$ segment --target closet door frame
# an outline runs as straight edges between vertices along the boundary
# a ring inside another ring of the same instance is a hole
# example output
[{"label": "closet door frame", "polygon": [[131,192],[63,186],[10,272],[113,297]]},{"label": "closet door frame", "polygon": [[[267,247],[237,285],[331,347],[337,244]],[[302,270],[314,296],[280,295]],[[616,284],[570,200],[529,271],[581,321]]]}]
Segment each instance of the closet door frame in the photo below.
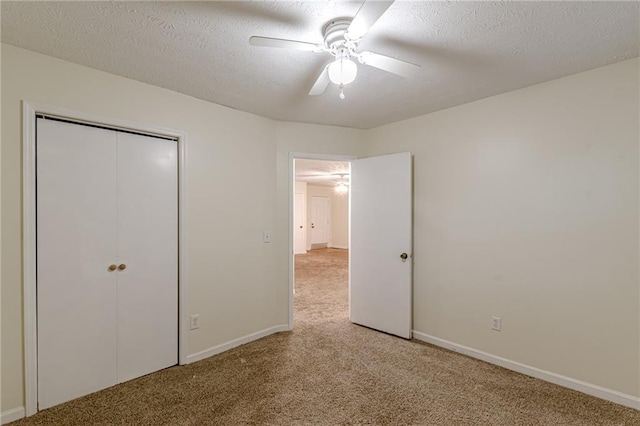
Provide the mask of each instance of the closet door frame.
[{"label": "closet door frame", "polygon": [[187,293],[188,284],[187,269],[187,247],[186,232],[187,228],[186,207],[187,194],[186,189],[186,132],[158,126],[80,112],[45,104],[31,102],[22,100],[23,184],[23,223],[22,227],[23,247],[23,318],[25,409],[27,417],[38,412],[38,392],[37,371],[38,367],[37,350],[37,337],[36,242],[36,115],[41,114],[80,123],[102,126],[117,130],[133,131],[144,134],[175,138],[177,142],[178,160],[178,359],[179,365],[187,364],[187,340],[188,326]]}]

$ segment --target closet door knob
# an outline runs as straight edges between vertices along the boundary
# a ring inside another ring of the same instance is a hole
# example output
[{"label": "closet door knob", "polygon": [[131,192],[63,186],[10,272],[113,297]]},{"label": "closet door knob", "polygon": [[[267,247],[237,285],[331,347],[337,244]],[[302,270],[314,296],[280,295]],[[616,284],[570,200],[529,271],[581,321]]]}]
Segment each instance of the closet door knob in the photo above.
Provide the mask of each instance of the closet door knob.
[{"label": "closet door knob", "polygon": [[121,271],[126,269],[126,265],[124,264],[120,264],[118,267],[119,270]]},{"label": "closet door knob", "polygon": [[108,268],[109,272],[110,270],[111,272],[116,270],[117,268],[118,267],[114,264],[113,264],[109,266]]}]

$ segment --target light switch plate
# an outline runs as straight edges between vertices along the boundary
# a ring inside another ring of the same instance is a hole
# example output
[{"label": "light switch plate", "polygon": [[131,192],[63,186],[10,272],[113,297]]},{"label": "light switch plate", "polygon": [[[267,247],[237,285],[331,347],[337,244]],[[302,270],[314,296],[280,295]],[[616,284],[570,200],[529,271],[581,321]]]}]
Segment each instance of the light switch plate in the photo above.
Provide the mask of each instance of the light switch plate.
[{"label": "light switch plate", "polygon": [[500,317],[492,316],[492,330],[499,331],[501,331],[501,325],[502,318]]},{"label": "light switch plate", "polygon": [[263,234],[263,242],[266,243],[270,243],[271,241],[271,235],[270,231],[264,231]]},{"label": "light switch plate", "polygon": [[199,328],[199,314],[194,314],[190,316],[190,330],[200,329]]}]

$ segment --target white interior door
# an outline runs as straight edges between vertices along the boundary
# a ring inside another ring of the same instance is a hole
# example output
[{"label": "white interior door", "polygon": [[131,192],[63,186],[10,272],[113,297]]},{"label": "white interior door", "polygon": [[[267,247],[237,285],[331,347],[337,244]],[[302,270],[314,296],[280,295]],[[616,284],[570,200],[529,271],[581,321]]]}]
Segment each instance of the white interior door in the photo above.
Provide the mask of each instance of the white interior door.
[{"label": "white interior door", "polygon": [[412,162],[410,152],[351,161],[351,178],[350,205],[351,211],[350,234],[350,320],[355,323],[406,338],[411,338],[412,292]]},{"label": "white interior door", "polygon": [[328,243],[329,239],[329,201],[328,197],[316,196],[312,196],[310,208],[311,212],[310,216],[311,224],[311,244],[319,244]]},{"label": "white interior door", "polygon": [[115,132],[107,130],[42,119],[37,119],[37,267],[38,408],[43,409],[116,384],[116,343],[117,335],[116,300],[117,272],[108,270],[116,261],[117,232],[116,227],[116,155]]},{"label": "white interior door", "polygon": [[304,226],[306,219],[304,211],[305,194],[302,192],[295,192],[294,207],[294,254],[302,254],[306,253],[306,230]]},{"label": "white interior door", "polygon": [[127,268],[118,271],[118,383],[178,364],[178,254],[178,215],[177,142],[151,137],[117,132],[118,160],[118,264]]}]

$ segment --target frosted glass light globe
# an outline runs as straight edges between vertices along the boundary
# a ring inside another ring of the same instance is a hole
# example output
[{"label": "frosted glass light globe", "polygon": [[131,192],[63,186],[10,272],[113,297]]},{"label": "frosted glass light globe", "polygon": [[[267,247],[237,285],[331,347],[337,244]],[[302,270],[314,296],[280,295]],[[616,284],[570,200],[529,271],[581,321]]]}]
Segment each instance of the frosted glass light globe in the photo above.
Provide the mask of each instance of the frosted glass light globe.
[{"label": "frosted glass light globe", "polygon": [[343,58],[339,58],[329,65],[328,74],[329,72],[329,79],[335,84],[341,84],[345,85],[350,83],[354,81],[356,77],[357,73],[357,65],[349,59]]},{"label": "frosted glass light globe", "polygon": [[345,183],[341,182],[335,187],[335,192],[339,194],[344,194],[348,192],[348,187]]}]

